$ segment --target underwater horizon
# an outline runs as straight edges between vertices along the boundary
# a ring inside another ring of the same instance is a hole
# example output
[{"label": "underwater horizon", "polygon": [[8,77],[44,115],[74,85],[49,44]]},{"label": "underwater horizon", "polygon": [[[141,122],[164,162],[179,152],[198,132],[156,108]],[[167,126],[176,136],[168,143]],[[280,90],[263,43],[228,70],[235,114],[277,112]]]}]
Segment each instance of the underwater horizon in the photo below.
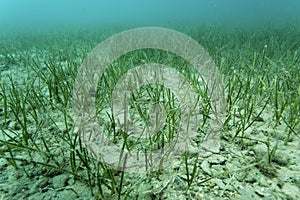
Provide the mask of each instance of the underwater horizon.
[{"label": "underwater horizon", "polygon": [[126,199],[149,200],[251,199],[300,199],[300,0],[292,0],[113,0],[109,1],[99,0],[0,0],[0,200],[38,199],[65,200],[82,199],[121,200]]},{"label": "underwater horizon", "polygon": [[141,1],[135,0],[127,0],[121,1],[115,0],[109,1],[99,0],[101,1],[91,0],[87,1],[77,0],[65,0],[61,1],[57,0],[47,1],[30,0],[26,1],[18,0],[2,0],[0,3],[0,26],[2,31],[11,30],[25,30],[44,29],[67,28],[72,27],[85,29],[87,27],[93,27],[126,25],[138,27],[145,26],[161,26],[190,24],[201,25],[232,25],[249,26],[273,24],[283,25],[287,23],[292,23],[296,24],[300,22],[299,9],[300,11],[300,2],[295,0],[254,0],[250,1],[228,0],[225,1],[221,0],[189,0],[185,1],[175,0],[166,0],[162,1],[156,0],[145,0]]}]

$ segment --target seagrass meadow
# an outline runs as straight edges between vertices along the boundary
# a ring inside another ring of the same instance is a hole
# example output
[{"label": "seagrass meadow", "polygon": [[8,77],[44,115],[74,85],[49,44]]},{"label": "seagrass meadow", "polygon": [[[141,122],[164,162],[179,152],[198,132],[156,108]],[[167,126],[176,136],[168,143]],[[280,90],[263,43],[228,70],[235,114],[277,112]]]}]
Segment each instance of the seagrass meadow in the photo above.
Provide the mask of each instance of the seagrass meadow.
[{"label": "seagrass meadow", "polygon": [[[294,24],[276,25],[270,24],[266,26],[237,27],[221,25],[183,26],[173,26],[172,28],[189,36],[201,44],[213,59],[221,74],[224,87],[226,103],[226,115],[222,131],[220,152],[203,158],[197,154],[187,152],[170,165],[158,170],[149,170],[141,174],[128,173],[114,169],[107,163],[97,159],[81,140],[72,115],[72,99],[74,83],[78,70],[89,52],[101,42],[112,35],[128,29],[128,27],[104,27],[85,29],[67,29],[47,31],[0,33],[0,162],[0,199],[166,199],[300,199],[300,26]],[[193,67],[180,57],[161,50],[146,49],[131,52],[120,57],[111,64],[99,82],[96,105],[99,119],[111,141],[115,144],[130,151],[137,152],[142,151],[145,146],[149,149],[159,149],[174,138],[177,132],[176,127],[180,120],[180,103],[168,88],[157,85],[147,85],[138,89],[133,93],[129,103],[129,113],[136,122],[149,124],[149,105],[160,100],[166,109],[165,125],[155,137],[141,140],[131,140],[115,123],[112,115],[104,115],[109,108],[112,90],[121,76],[134,66],[154,62],[172,66],[187,79],[192,79]],[[211,112],[210,101],[206,92],[194,79],[189,82],[200,95],[199,106],[201,113],[194,144],[200,146],[205,136]]]}]

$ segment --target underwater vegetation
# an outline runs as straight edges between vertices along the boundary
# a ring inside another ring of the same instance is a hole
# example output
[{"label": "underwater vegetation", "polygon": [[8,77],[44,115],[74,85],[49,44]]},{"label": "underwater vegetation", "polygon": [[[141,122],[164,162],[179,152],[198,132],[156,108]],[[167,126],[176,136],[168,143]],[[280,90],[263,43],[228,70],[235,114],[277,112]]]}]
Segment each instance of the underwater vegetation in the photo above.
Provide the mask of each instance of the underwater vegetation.
[{"label": "underwater vegetation", "polygon": [[[210,54],[223,76],[227,113],[222,132],[220,154],[214,154],[207,158],[201,158],[197,153],[187,152],[170,166],[157,170],[148,170],[143,174],[135,174],[116,170],[106,163],[96,158],[86,147],[79,136],[79,131],[74,125],[72,114],[72,99],[74,82],[79,68],[87,55],[96,45],[111,35],[120,31],[116,28],[87,31],[75,30],[62,32],[27,34],[0,34],[0,68],[1,74],[0,97],[0,121],[1,125],[0,140],[0,199],[7,199],[216,199],[261,198],[300,199],[300,69],[300,28],[276,27],[270,25],[269,27],[240,28],[200,26],[178,27],[178,30],[188,35],[200,43]],[[180,117],[179,110],[181,105],[169,89],[156,85],[147,85],[136,90],[128,103],[130,115],[139,123],[149,123],[151,116],[148,110],[161,108],[151,106],[161,101],[166,110],[164,116],[166,125],[152,138],[130,139],[114,120],[114,116],[106,114],[110,107],[113,88],[124,74],[135,66],[153,62],[162,64],[171,65],[188,79],[199,95],[199,109],[201,113],[196,137],[193,142],[195,147],[199,147],[205,137],[212,111],[207,91],[204,86],[192,78],[195,71],[191,65],[181,58],[171,53],[153,49],[146,49],[131,52],[118,58],[110,65],[98,84],[96,109],[105,132],[113,143],[134,153],[141,152],[145,149],[158,149],[170,142],[176,135]]]}]

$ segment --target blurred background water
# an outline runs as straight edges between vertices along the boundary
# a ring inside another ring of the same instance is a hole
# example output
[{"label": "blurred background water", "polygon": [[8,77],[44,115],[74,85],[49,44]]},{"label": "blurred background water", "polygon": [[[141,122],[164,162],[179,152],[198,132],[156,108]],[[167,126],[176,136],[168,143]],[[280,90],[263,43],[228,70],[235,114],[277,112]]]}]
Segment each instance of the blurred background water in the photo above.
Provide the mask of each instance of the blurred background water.
[{"label": "blurred background water", "polygon": [[300,24],[300,0],[0,0],[0,30],[16,29],[68,27],[73,26],[85,27],[105,25],[117,25],[128,24],[138,26],[168,26],[168,24],[184,24],[188,23],[205,24],[227,24],[250,25],[270,23],[274,24],[278,23],[282,24],[289,22],[296,24]]}]

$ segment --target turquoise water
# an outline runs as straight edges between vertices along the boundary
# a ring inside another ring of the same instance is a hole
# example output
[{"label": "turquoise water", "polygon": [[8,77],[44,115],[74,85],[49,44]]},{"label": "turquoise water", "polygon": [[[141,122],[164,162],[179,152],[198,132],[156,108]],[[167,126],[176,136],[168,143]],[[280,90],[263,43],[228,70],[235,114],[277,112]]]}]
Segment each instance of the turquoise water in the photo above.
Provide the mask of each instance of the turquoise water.
[{"label": "turquoise water", "polygon": [[108,1],[102,0],[99,1],[93,0],[84,1],[80,0],[47,0],[45,1],[31,0],[24,1],[20,0],[2,0],[0,3],[0,25],[3,30],[10,28],[43,28],[51,26],[57,27],[64,26],[62,27],[79,26],[83,27],[90,26],[98,26],[102,24],[137,24],[140,26],[164,26],[167,24],[190,23],[203,24],[240,24],[246,25],[265,23],[284,23],[287,21],[292,21],[299,23],[299,17],[300,3],[296,0],[247,0],[243,1],[235,0],[189,0],[185,1],[177,0],[166,0],[162,1],[156,0],[125,0],[121,1],[117,0]]}]

